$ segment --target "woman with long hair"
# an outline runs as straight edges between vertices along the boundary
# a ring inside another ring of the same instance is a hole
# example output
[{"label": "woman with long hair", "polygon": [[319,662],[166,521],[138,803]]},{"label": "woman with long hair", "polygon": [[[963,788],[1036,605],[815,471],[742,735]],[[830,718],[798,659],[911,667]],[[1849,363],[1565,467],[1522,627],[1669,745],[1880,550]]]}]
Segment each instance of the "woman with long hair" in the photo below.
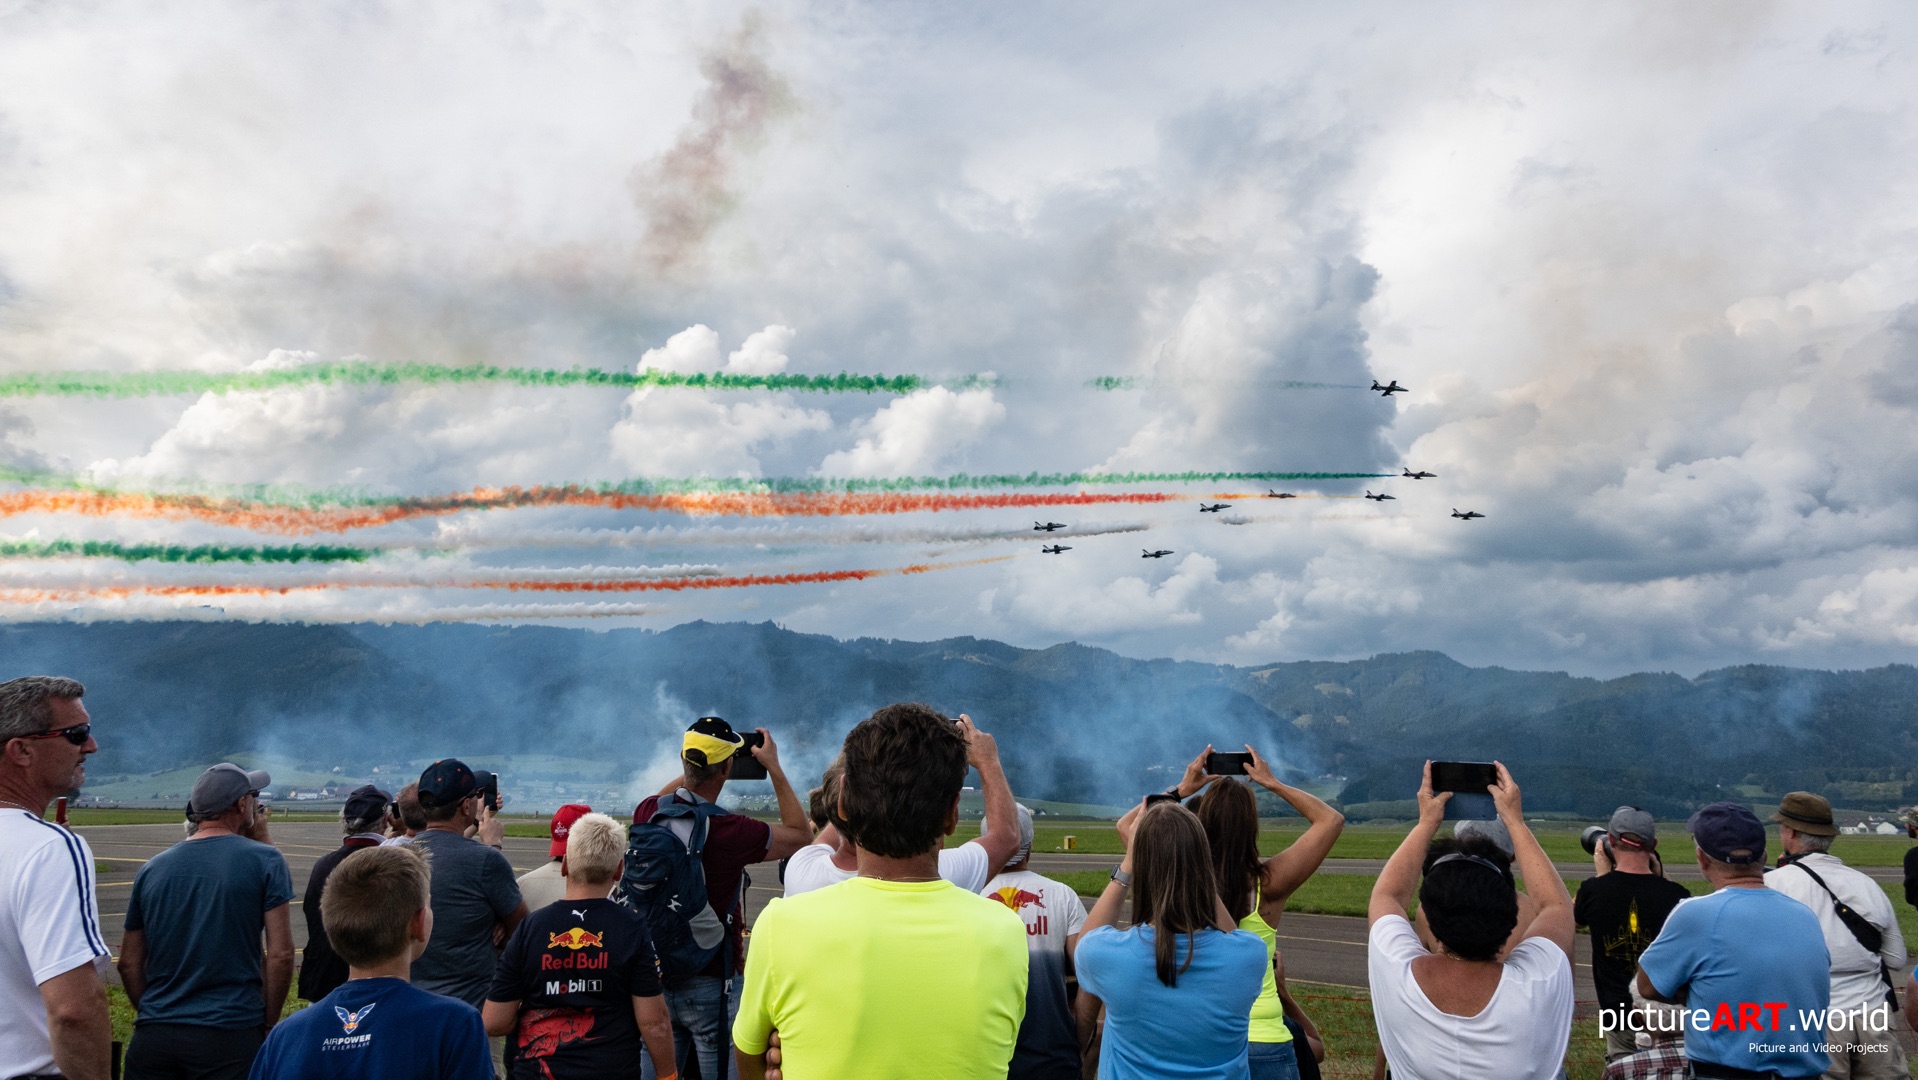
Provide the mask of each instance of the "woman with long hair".
[{"label": "woman with long hair", "polygon": [[1258,846],[1260,823],[1256,798],[1248,786],[1205,772],[1205,763],[1212,750],[1209,745],[1188,767],[1176,791],[1183,799],[1203,789],[1194,809],[1205,831],[1222,901],[1237,926],[1260,937],[1268,952],[1264,984],[1248,1018],[1249,1057],[1252,1080],[1299,1080],[1298,1049],[1285,1022],[1285,1010],[1272,964],[1277,957],[1277,928],[1287,900],[1320,866],[1343,829],[1343,815],[1307,791],[1281,783],[1258,752],[1246,746],[1251,758],[1246,777],[1284,800],[1307,820],[1307,829],[1297,840],[1270,858],[1261,857]]},{"label": "woman with long hair", "polygon": [[[1379,1041],[1394,1080],[1550,1080],[1559,1074],[1568,1043],[1574,1002],[1571,961],[1575,933],[1571,897],[1552,863],[1524,821],[1519,788],[1501,763],[1489,791],[1512,841],[1515,859],[1508,863],[1495,845],[1473,841],[1437,847],[1433,843],[1451,793],[1433,791],[1429,761],[1418,793],[1419,821],[1381,870],[1369,902],[1368,978]],[[1513,871],[1515,865],[1533,903],[1529,921],[1522,921]],[[1416,894],[1416,921],[1406,917]]]},{"label": "woman with long hair", "polygon": [[[1126,855],[1086,920],[1074,960],[1081,989],[1078,1007],[1082,1016],[1095,1016],[1102,1003],[1106,1016],[1098,1073],[1101,1080],[1140,1078],[1147,1080],[1249,1080],[1245,1019],[1269,967],[1265,946],[1255,935],[1237,930],[1218,894],[1205,833],[1196,816],[1174,801],[1136,806],[1117,823]],[[1115,927],[1129,889],[1132,897],[1132,926],[1122,932]]]}]

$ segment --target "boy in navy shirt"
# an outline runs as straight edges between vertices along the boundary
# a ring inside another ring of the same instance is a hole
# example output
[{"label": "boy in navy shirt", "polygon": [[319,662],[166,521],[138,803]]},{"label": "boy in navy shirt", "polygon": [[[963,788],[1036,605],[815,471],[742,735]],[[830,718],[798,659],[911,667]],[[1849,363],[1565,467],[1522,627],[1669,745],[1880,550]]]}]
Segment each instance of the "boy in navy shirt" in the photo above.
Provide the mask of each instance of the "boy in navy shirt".
[{"label": "boy in navy shirt", "polygon": [[349,982],[275,1027],[254,1061],[248,1080],[494,1080],[489,1048],[478,1011],[461,1001],[415,988],[407,982],[413,960],[423,952],[432,932],[429,871],[425,859],[406,845],[359,849],[340,862],[328,879],[321,900],[323,925],[334,950],[349,965]]}]

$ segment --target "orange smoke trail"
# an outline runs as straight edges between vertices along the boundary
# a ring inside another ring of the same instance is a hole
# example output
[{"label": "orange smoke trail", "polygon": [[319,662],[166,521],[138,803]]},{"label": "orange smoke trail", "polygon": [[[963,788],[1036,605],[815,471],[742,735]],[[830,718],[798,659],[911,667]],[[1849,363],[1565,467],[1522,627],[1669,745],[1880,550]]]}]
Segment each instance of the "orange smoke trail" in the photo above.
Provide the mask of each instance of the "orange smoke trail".
[{"label": "orange smoke trail", "polygon": [[852,516],[937,511],[1158,503],[1187,500],[1189,496],[1167,493],[993,493],[971,494],[869,492],[741,493],[737,492],[640,494],[601,491],[570,486],[523,488],[476,488],[471,492],[358,507],[307,507],[262,505],[242,500],[191,495],[141,494],[79,491],[31,491],[0,494],[0,517],[37,512],[113,517],[188,519],[282,535],[343,532],[422,517],[441,516],[465,511],[563,505],[678,513],[694,516],[778,517]]}]

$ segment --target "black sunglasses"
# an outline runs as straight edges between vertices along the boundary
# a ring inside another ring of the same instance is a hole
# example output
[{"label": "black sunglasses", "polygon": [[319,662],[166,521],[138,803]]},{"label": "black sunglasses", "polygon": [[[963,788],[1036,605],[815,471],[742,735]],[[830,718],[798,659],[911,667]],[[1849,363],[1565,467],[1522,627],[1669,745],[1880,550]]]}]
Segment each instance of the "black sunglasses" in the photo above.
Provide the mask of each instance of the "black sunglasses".
[{"label": "black sunglasses", "polygon": [[90,740],[90,723],[80,724],[16,737],[23,739],[37,739],[55,737],[62,737],[75,746],[83,746]]}]

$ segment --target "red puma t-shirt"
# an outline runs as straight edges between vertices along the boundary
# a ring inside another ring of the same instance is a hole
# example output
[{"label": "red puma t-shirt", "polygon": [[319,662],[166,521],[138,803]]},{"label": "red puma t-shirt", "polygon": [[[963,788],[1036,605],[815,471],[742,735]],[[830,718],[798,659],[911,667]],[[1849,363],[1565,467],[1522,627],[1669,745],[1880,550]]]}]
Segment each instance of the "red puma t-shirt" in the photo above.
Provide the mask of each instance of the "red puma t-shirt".
[{"label": "red puma t-shirt", "polygon": [[[735,972],[743,971],[743,933],[744,925],[742,881],[747,866],[766,860],[772,840],[771,825],[741,814],[726,813],[709,820],[707,838],[702,855],[710,906],[725,919],[730,938]],[[633,816],[633,824],[644,824],[650,820],[659,803],[659,796],[650,796],[638,805]],[[702,975],[723,977],[720,958],[716,956]],[[683,802],[695,802],[697,797],[681,788],[672,797]]]}]

